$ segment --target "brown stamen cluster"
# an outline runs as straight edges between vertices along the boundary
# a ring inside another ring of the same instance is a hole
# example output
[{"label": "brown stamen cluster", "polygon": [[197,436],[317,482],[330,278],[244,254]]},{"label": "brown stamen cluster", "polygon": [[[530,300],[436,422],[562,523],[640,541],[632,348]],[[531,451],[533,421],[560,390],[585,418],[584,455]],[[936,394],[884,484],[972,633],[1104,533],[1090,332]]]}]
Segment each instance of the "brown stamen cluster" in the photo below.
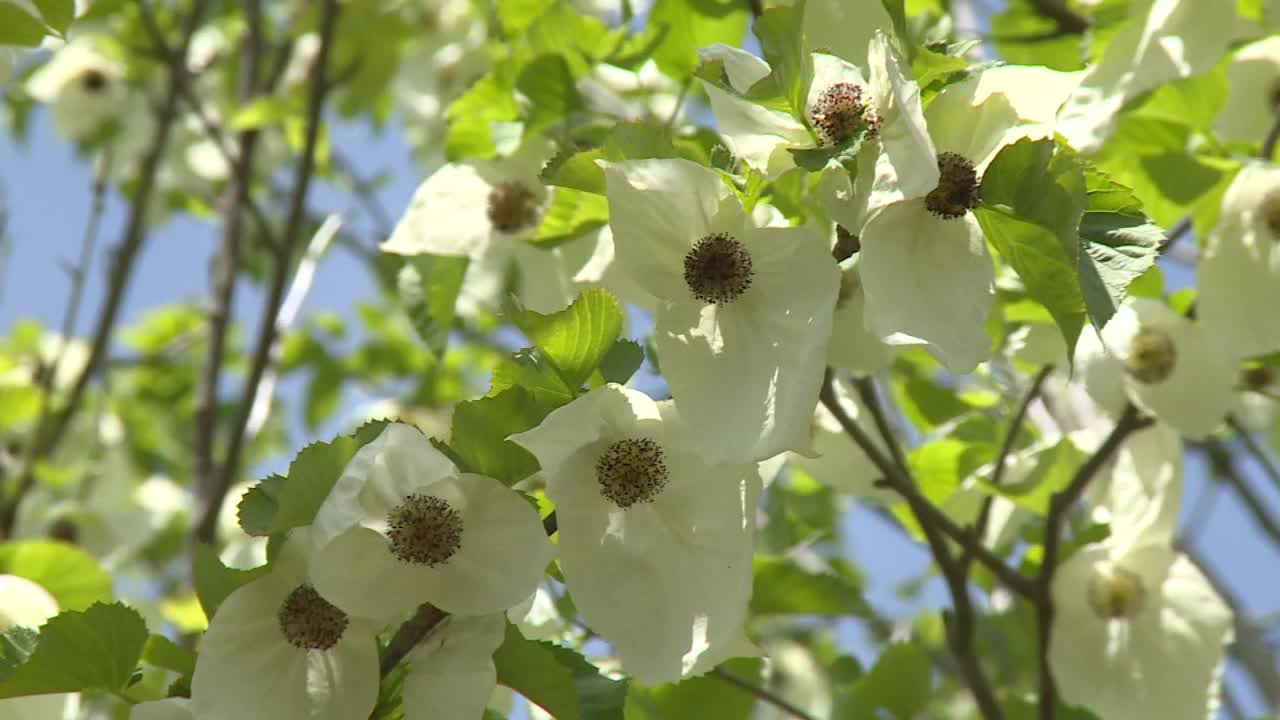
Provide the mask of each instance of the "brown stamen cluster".
[{"label": "brown stamen cluster", "polygon": [[602,496],[624,510],[637,503],[648,502],[654,500],[668,482],[669,472],[665,463],[665,454],[659,443],[647,438],[635,438],[613,442],[597,460],[595,469]]},{"label": "brown stamen cluster", "polygon": [[814,102],[810,110],[811,122],[824,147],[835,147],[843,144],[854,138],[860,131],[870,137],[878,133],[879,119],[875,110],[863,97],[863,89],[855,83],[839,82],[825,89]]},{"label": "brown stamen cluster", "polygon": [[81,85],[85,91],[92,93],[96,93],[104,89],[108,82],[107,76],[99,70],[91,68],[82,72],[79,78]]},{"label": "brown stamen cluster", "polygon": [[1152,328],[1141,328],[1132,340],[1125,370],[1138,381],[1147,384],[1161,383],[1172,374],[1176,362],[1177,354],[1173,340],[1167,332]]},{"label": "brown stamen cluster", "polygon": [[320,596],[310,584],[303,584],[294,589],[286,598],[279,608],[277,615],[282,634],[291,645],[304,650],[327,650],[335,646],[342,637],[350,621],[346,614]]},{"label": "brown stamen cluster", "polygon": [[716,233],[702,237],[684,257],[684,278],[694,298],[705,303],[727,303],[736,300],[751,286],[753,278],[752,257],[743,245],[727,233]]},{"label": "brown stamen cluster", "polygon": [[926,195],[925,202],[929,211],[939,217],[946,219],[954,219],[977,207],[980,197],[980,185],[974,164],[962,155],[951,152],[943,152],[937,158],[940,175],[937,186]]},{"label": "brown stamen cluster", "polygon": [[1087,591],[1090,606],[1099,617],[1108,620],[1123,620],[1132,619],[1142,608],[1145,598],[1145,590],[1141,578],[1135,573],[1124,568],[1114,567],[1108,572],[1095,575],[1090,581]]},{"label": "brown stamen cluster", "polygon": [[532,227],[538,220],[538,204],[534,193],[526,186],[518,182],[511,181],[495,185],[490,191],[487,202],[487,216],[494,228],[505,233],[512,233]]},{"label": "brown stamen cluster", "polygon": [[419,494],[406,496],[403,502],[389,512],[387,520],[387,534],[392,554],[401,561],[433,567],[449,560],[460,549],[463,529],[462,516],[444,500],[434,496]]}]

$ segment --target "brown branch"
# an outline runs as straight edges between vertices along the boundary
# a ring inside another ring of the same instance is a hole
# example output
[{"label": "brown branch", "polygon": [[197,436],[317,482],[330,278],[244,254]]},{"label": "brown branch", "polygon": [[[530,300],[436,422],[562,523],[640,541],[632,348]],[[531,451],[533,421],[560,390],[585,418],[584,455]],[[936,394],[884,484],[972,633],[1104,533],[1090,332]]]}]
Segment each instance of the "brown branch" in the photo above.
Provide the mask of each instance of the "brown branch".
[{"label": "brown branch", "polygon": [[[36,460],[46,457],[59,445],[79,407],[89,383],[99,368],[108,348],[136,263],[136,259],[146,237],[146,215],[155,188],[157,175],[176,117],[177,102],[186,77],[185,59],[192,35],[198,27],[208,0],[197,0],[185,22],[181,39],[168,64],[169,80],[162,100],[156,110],[157,124],[139,167],[136,186],[125,228],[108,264],[107,293],[94,326],[88,359],[73,383],[61,408],[44,424],[37,427],[32,438],[31,457]],[[0,536],[6,536],[12,531],[21,499],[35,483],[34,462],[26,465],[20,475],[15,495],[0,511]]]},{"label": "brown branch", "polygon": [[1227,424],[1235,433],[1245,448],[1253,457],[1276,488],[1280,491],[1280,472],[1267,450],[1260,445],[1249,430],[1233,415],[1227,415]]},{"label": "brown branch", "polygon": [[[1260,531],[1267,536],[1276,547],[1280,549],[1280,524],[1269,510],[1266,503],[1246,480],[1235,465],[1232,454],[1221,442],[1211,440],[1203,446],[1215,478],[1229,486],[1245,506]],[[1248,437],[1248,433],[1242,433],[1240,437]]]},{"label": "brown branch", "polygon": [[299,244],[306,218],[306,200],[314,171],[323,108],[331,86],[328,81],[329,61],[340,10],[337,0],[325,0],[322,12],[319,49],[310,80],[304,145],[295,174],[285,227],[274,263],[267,296],[263,304],[257,337],[250,367],[231,428],[227,452],[217,472],[208,497],[202,499],[203,507],[199,508],[195,537],[212,539],[216,533],[217,517],[226,493],[239,469],[247,434],[246,429],[259,387],[273,353],[276,337],[276,316],[284,295],[293,259]]},{"label": "brown branch", "polygon": [[1080,499],[1090,483],[1130,435],[1153,424],[1153,418],[1143,416],[1134,405],[1129,403],[1100,447],[1077,471],[1066,488],[1051,496],[1045,522],[1043,552],[1040,569],[1036,580],[1037,630],[1039,646],[1039,720],[1055,720],[1058,698],[1049,663],[1049,647],[1053,616],[1051,586],[1057,563],[1062,532],[1069,512]]},{"label": "brown branch", "polygon": [[395,632],[381,656],[379,661],[380,673],[384,677],[402,660],[436,627],[447,617],[447,613],[427,603],[420,605],[413,617],[403,623]]},{"label": "brown branch", "polygon": [[861,402],[871,415],[878,432],[902,473],[909,478],[911,474],[909,466],[901,446],[891,428],[879,400],[874,383],[868,376],[854,378],[854,386]]}]

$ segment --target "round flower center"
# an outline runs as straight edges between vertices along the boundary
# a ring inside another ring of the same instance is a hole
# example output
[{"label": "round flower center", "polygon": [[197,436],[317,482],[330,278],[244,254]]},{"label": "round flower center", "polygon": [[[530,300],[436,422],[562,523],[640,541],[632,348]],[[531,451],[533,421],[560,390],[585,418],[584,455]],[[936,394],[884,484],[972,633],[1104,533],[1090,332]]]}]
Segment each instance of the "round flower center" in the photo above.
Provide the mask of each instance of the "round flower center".
[{"label": "round flower center", "polygon": [[282,633],[288,642],[298,648],[306,650],[328,650],[339,642],[349,622],[346,614],[320,596],[310,584],[302,584],[292,591],[281,605],[277,615]]},{"label": "round flower center", "polygon": [[433,567],[449,560],[460,548],[463,528],[461,515],[444,500],[434,496],[415,494],[406,497],[403,502],[389,512],[387,520],[387,534],[392,554],[401,561]]},{"label": "round flower center", "polygon": [[538,205],[533,192],[521,183],[512,181],[498,184],[491,189],[487,202],[487,216],[494,228],[505,233],[512,233],[531,227],[536,223],[538,214]]},{"label": "round flower center", "polygon": [[954,219],[977,207],[979,200],[979,183],[974,164],[962,155],[951,152],[944,152],[938,156],[937,161],[940,174],[937,186],[926,195],[925,201],[927,209],[936,216],[946,219]]},{"label": "round flower center", "polygon": [[602,495],[624,510],[639,502],[649,502],[656,498],[668,481],[669,473],[665,463],[664,450],[654,441],[645,437],[618,441],[611,444],[596,462],[596,474]]},{"label": "round flower center", "polygon": [[1266,223],[1272,234],[1273,238],[1280,240],[1280,188],[1273,188],[1264,195],[1258,211],[1261,220]]},{"label": "round flower center", "polygon": [[684,278],[693,296],[700,301],[710,303],[728,303],[738,298],[751,286],[753,275],[751,255],[737,240],[727,233],[714,233],[701,238],[684,258]]},{"label": "round flower center", "polygon": [[1124,568],[1114,567],[1109,572],[1099,573],[1092,577],[1087,588],[1088,600],[1091,607],[1099,617],[1106,620],[1131,619],[1141,610],[1146,595],[1140,576]]},{"label": "round flower center", "polygon": [[833,147],[841,145],[851,140],[860,132],[871,136],[876,133],[879,121],[876,112],[863,97],[863,89],[854,83],[842,82],[827,87],[815,101],[810,111],[813,126],[824,147]]},{"label": "round flower center", "polygon": [[1139,382],[1150,384],[1158,383],[1168,378],[1172,372],[1176,361],[1176,350],[1173,340],[1167,332],[1151,328],[1142,328],[1132,340],[1128,359],[1126,363],[1126,370]]},{"label": "round flower center", "polygon": [[105,88],[108,80],[105,74],[98,70],[90,68],[82,72],[79,79],[84,90],[93,93],[98,92]]},{"label": "round flower center", "polygon": [[859,252],[861,248],[860,238],[842,225],[836,225],[836,236],[837,240],[833,250],[833,255],[838,263]]}]

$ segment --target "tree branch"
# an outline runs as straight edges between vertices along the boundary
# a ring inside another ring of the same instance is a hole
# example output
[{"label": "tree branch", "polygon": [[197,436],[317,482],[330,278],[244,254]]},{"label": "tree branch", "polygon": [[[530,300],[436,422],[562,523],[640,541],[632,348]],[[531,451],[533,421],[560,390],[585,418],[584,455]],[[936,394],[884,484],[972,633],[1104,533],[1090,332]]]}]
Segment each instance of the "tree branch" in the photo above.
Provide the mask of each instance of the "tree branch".
[{"label": "tree branch", "polygon": [[425,602],[417,610],[414,616],[402,624],[395,632],[381,656],[379,661],[380,673],[384,677],[402,660],[436,627],[447,617],[447,613]]},{"label": "tree branch", "polygon": [[1079,468],[1066,488],[1051,497],[1045,523],[1043,552],[1041,565],[1036,582],[1036,602],[1038,613],[1037,632],[1039,644],[1039,720],[1055,720],[1058,697],[1049,664],[1049,647],[1053,616],[1051,586],[1057,563],[1062,532],[1069,512],[1080,499],[1090,483],[1130,435],[1153,424],[1153,418],[1143,417],[1134,404],[1128,404],[1107,437],[1095,453]]}]

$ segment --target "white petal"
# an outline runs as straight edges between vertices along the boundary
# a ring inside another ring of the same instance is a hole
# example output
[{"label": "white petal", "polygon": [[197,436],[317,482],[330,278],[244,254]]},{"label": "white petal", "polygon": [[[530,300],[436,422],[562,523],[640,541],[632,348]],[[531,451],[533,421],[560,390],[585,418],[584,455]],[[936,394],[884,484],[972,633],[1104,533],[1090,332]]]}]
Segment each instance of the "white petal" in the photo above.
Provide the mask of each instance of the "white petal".
[{"label": "white petal", "polygon": [[190,700],[183,698],[167,698],[161,700],[139,703],[133,706],[130,712],[129,720],[192,720],[193,716]]},{"label": "white petal", "polygon": [[1181,505],[1183,485],[1183,445],[1177,432],[1168,426],[1158,423],[1150,428],[1131,434],[1118,453],[1104,492],[1096,502],[1106,508],[1111,532],[1109,543],[1122,548],[1142,542],[1171,543]]},{"label": "white petal", "polygon": [[560,248],[542,248],[515,239],[501,239],[497,241],[510,243],[512,247],[511,259],[515,262],[518,273],[518,291],[521,302],[527,309],[546,314],[563,310],[572,302],[575,292],[572,274]]},{"label": "white petal", "polygon": [[536,428],[510,436],[510,440],[524,447],[536,456],[543,469],[548,475],[548,487],[555,485],[559,479],[549,470],[564,463],[582,448],[596,442],[603,436],[629,436],[655,430],[661,421],[660,412],[655,402],[643,393],[614,383],[609,383],[593,390],[549,414]]},{"label": "white petal", "polygon": [[740,94],[746,94],[753,85],[770,74],[771,68],[764,60],[742,49],[733,47],[720,43],[715,43],[697,50],[700,61],[705,62],[718,60],[722,62],[732,88]]},{"label": "white petal", "polygon": [[869,217],[891,203],[924,196],[936,187],[939,177],[936,152],[921,108],[919,87],[903,70],[885,35],[876,34],[869,51],[869,80],[880,121],[878,136],[882,151],[876,160],[875,183],[869,202]]},{"label": "white petal", "polygon": [[884,5],[878,0],[813,0],[805,5],[802,23],[803,33],[810,50],[826,52],[839,56],[858,65],[864,65],[869,42],[877,30],[891,31],[892,24]]},{"label": "white petal", "polygon": [[741,97],[732,94],[704,81],[703,86],[707,94],[720,131],[727,146],[734,156],[743,160],[751,167],[772,178],[796,166],[786,147],[812,145],[812,139],[805,127],[787,113],[764,107]]},{"label": "white petal", "polygon": [[1280,36],[1273,35],[1244,46],[1235,52],[1226,70],[1228,89],[1227,99],[1213,126],[1218,137],[1227,142],[1260,143],[1274,121],[1272,97],[1280,79]]},{"label": "white petal", "polygon": [[828,347],[827,362],[831,366],[850,370],[859,375],[869,375],[890,365],[896,353],[894,347],[885,343],[868,329],[865,318],[865,295],[857,262],[846,261],[842,266],[840,299],[834,314],[831,340]]},{"label": "white petal", "polygon": [[857,178],[852,178],[846,168],[831,162],[824,168],[820,176],[818,194],[824,208],[834,222],[856,235],[861,235],[866,216],[869,197],[875,177],[876,159],[880,150],[874,143],[867,143],[860,151],[857,158]]},{"label": "white petal", "polygon": [[688,296],[683,277],[683,259],[691,247],[702,237],[714,231],[727,231],[735,234],[745,221],[736,200],[729,201],[732,192],[713,170],[683,159],[657,159],[602,164],[605,170],[610,217],[617,257],[636,283],[659,299]]},{"label": "white petal", "polygon": [[980,229],[971,215],[949,220],[935,217],[924,207],[923,201],[909,201],[887,207],[865,225],[859,262],[866,298],[866,317],[871,330],[885,339],[900,332],[928,342],[930,350],[953,372],[968,373],[989,356],[991,343],[984,327],[992,307],[994,271]]},{"label": "white petal", "polygon": [[473,256],[486,244],[493,231],[487,212],[488,197],[493,186],[482,177],[474,166],[469,164],[449,164],[440,168],[422,183],[415,192],[405,213],[397,224],[391,236],[379,249],[385,252],[407,255],[424,254],[455,256]]},{"label": "white petal", "polygon": [[590,257],[579,268],[573,278],[574,283],[590,287],[601,286],[609,290],[623,303],[638,306],[652,311],[654,307],[654,297],[640,287],[626,272],[619,262],[615,262],[615,248],[612,230],[608,225],[600,229],[595,239]]},{"label": "white petal", "polygon": [[[887,505],[897,500],[897,495],[891,490],[877,488],[872,484],[882,475],[866,454],[845,432],[840,424],[825,406],[818,404],[815,409],[811,425],[812,457],[797,453],[789,454],[789,461],[811,475],[814,479],[839,491]],[[848,414],[857,421],[863,414],[860,403],[855,401],[842,386],[838,386],[837,397]],[[883,443],[876,439],[877,446],[884,452]]]},{"label": "white petal", "polygon": [[79,693],[58,693],[56,694],[34,695],[0,699],[0,720],[74,720],[81,717],[78,711],[79,703]]},{"label": "white petal", "polygon": [[0,574],[0,631],[14,625],[34,630],[38,629],[49,619],[57,615],[59,611],[56,600],[44,587],[27,578],[8,574]]},{"label": "white petal", "polygon": [[1125,387],[1125,370],[1122,362],[1107,351],[1098,333],[1092,325],[1085,325],[1077,341],[1074,357],[1075,375],[1083,385],[1091,400],[1112,417],[1118,417],[1127,403],[1127,395]]},{"label": "white petal", "polygon": [[743,462],[764,460],[785,450],[802,448],[822,377],[838,285],[837,265],[819,241],[803,229],[767,228],[740,236],[751,255],[755,275],[751,287],[738,300],[718,306],[686,301],[660,305],[653,335],[668,383],[685,419],[701,435],[701,452],[713,461]]},{"label": "white petal", "polygon": [[403,694],[406,720],[474,720],[482,715],[496,684],[496,671],[492,657],[504,639],[505,621],[502,614],[471,617],[448,616],[409,656],[410,669],[404,683]]}]

